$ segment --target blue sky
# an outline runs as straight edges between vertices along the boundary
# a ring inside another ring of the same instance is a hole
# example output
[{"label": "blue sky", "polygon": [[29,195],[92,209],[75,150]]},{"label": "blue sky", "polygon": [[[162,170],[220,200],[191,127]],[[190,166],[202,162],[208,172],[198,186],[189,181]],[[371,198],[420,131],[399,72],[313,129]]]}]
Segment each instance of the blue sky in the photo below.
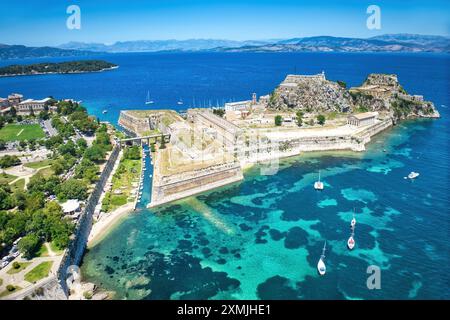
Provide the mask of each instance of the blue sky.
[{"label": "blue sky", "polygon": [[[440,0],[419,1],[385,0],[381,1],[349,0],[331,0],[327,1],[297,0],[163,0],[29,0],[25,1],[9,0],[0,0],[0,43],[34,45],[56,45],[73,41],[112,43],[116,41],[141,40],[206,38],[243,40],[299,37],[321,35],[360,37],[368,37],[388,33],[410,33],[448,35],[450,31],[450,0]],[[81,8],[81,30],[70,30],[66,28],[66,8],[74,3]],[[366,28],[367,6],[375,4],[381,8],[381,30],[370,30]]]}]

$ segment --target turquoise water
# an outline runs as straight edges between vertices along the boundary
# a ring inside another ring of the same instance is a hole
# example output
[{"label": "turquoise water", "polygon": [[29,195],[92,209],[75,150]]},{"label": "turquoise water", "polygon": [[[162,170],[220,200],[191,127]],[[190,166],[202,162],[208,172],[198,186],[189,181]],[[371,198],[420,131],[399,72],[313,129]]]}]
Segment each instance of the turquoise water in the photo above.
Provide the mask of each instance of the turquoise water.
[{"label": "turquoise water", "polygon": [[[303,73],[315,73],[325,70],[330,79],[343,79],[349,86],[359,84],[369,72],[395,72],[407,91],[414,94],[423,94],[435,103],[444,118],[437,120],[407,121],[375,137],[365,153],[340,152],[336,153],[311,153],[283,160],[276,176],[262,176],[257,166],[247,171],[243,182],[152,210],[140,207],[86,254],[82,267],[84,278],[116,293],[116,298],[139,299],[450,299],[449,248],[449,125],[449,56],[437,55],[307,54],[223,54],[162,55],[141,54],[113,56],[107,59],[122,65],[117,71],[93,74],[63,76],[57,75],[0,79],[0,97],[14,90],[38,97],[52,90],[55,97],[71,97],[83,100],[91,112],[101,115],[102,108],[106,105],[111,107],[107,119],[115,123],[120,107],[142,108],[147,89],[155,93],[156,108],[169,107],[180,98],[187,102],[195,95],[198,101],[247,98],[250,92],[267,93],[295,66]],[[378,265],[381,269],[381,290],[369,290],[366,285],[368,265]],[[357,210],[356,247],[350,253],[346,246],[353,209]],[[325,239],[328,246],[326,257],[327,273],[323,278],[317,275],[316,267]],[[314,191],[313,184],[320,169],[325,186],[322,192]],[[416,182],[403,179],[411,171],[421,172]],[[149,180],[144,191],[143,201],[149,197]]]},{"label": "turquoise water", "polygon": [[[87,253],[82,269],[87,279],[117,292],[117,298],[140,299],[322,299],[411,299],[449,298],[448,283],[448,233],[448,173],[445,162],[437,163],[429,149],[429,133],[441,126],[439,121],[418,121],[403,124],[376,137],[365,154],[345,153],[312,154],[284,160],[278,173],[273,176],[260,176],[258,166],[246,172],[244,182],[151,211],[143,210],[129,217],[102,242]],[[366,286],[368,265],[378,265],[381,269],[381,290],[368,290]],[[325,238],[328,244],[326,277],[319,277],[316,272],[316,266]],[[356,247],[350,253],[346,247],[353,207],[356,211]],[[326,186],[323,192],[316,192],[312,186],[319,168]],[[420,178],[413,182],[402,179],[412,169],[421,172]]]}]

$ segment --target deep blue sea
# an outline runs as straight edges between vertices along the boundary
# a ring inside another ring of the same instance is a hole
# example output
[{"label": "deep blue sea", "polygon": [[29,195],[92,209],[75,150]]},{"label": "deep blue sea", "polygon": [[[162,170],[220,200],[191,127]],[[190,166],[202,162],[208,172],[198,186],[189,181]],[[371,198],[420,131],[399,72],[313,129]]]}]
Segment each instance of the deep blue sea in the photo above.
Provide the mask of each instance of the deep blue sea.
[{"label": "deep blue sea", "polygon": [[[174,54],[119,54],[100,57],[120,65],[118,70],[90,74],[31,76],[0,79],[0,97],[16,91],[33,98],[53,97],[81,99],[90,111],[101,118],[116,123],[120,109],[143,109],[148,90],[155,104],[151,107],[181,109],[221,104],[229,100],[249,99],[253,91],[260,95],[271,92],[288,73],[315,74],[324,70],[328,79],[345,81],[350,86],[361,84],[369,73],[395,73],[406,90],[413,94],[422,94],[434,103],[443,117],[437,120],[405,121],[375,137],[365,153],[343,152],[311,153],[283,160],[276,176],[262,176],[257,166],[245,172],[245,181],[153,210],[142,209],[126,218],[98,244],[87,252],[82,266],[83,276],[104,288],[116,292],[116,298],[141,299],[450,299],[449,150],[450,56],[433,54],[360,54],[314,53],[253,54],[249,53],[178,53]],[[368,290],[366,284],[370,264],[381,268],[381,289]],[[326,261],[327,275],[319,277],[315,268],[325,239],[327,243]],[[345,246],[350,233],[349,225],[354,208],[356,212],[355,250],[349,251]],[[326,190],[317,193],[312,186],[320,169]],[[419,172],[420,176],[415,182],[403,179],[411,171]],[[26,61],[0,61],[2,65]],[[148,186],[142,199],[148,199]],[[42,58],[25,62],[48,61]],[[105,107],[109,111],[105,116],[101,112]],[[176,105],[181,98],[184,106]]]}]

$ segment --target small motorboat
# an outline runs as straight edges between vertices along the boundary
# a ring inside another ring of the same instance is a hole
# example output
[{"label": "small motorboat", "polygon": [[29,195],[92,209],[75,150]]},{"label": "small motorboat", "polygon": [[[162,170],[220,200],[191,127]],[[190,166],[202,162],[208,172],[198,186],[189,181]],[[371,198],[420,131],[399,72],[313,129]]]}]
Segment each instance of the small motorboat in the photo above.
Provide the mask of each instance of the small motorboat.
[{"label": "small motorboat", "polygon": [[407,177],[412,180],[413,179],[417,178],[420,174],[416,172],[414,172],[414,171],[410,173]]},{"label": "small motorboat", "polygon": [[319,180],[314,183],[314,188],[317,190],[322,190],[324,189],[324,185],[323,184],[320,180],[320,170],[319,173]]},{"label": "small motorboat", "polygon": [[101,112],[104,114],[106,114],[108,111],[106,109]]},{"label": "small motorboat", "polygon": [[318,262],[317,267],[318,272],[321,276],[325,275],[326,271],[326,266],[324,262],[325,258],[326,242],[325,243],[322,252],[322,254]]}]

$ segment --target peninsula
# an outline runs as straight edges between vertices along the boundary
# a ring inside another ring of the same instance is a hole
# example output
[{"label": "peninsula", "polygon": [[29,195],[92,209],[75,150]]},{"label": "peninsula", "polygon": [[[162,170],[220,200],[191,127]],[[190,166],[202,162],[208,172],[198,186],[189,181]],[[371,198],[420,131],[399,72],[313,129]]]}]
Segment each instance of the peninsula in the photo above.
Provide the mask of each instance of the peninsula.
[{"label": "peninsula", "polygon": [[82,60],[78,61],[73,61],[57,63],[42,63],[26,65],[11,65],[3,67],[0,67],[0,76],[4,77],[7,76],[39,75],[48,74],[70,74],[77,73],[98,72],[115,69],[119,66],[109,62],[101,60]]},{"label": "peninsula", "polygon": [[[258,98],[254,92],[251,100],[228,103],[223,108],[209,109],[188,109],[186,116],[182,117],[173,110],[131,110],[121,111],[119,124],[136,139],[131,140],[151,144],[154,167],[150,208],[242,180],[243,176],[242,169],[251,164],[260,163],[270,171],[276,167],[278,159],[297,155],[309,151],[342,150],[363,151],[373,136],[404,119],[421,117],[436,118],[440,116],[433,103],[425,100],[422,96],[408,94],[399,83],[396,74],[370,74],[361,86],[348,89],[344,82],[327,80],[323,72],[316,75],[290,75],[270,94]],[[171,139],[167,144],[163,138],[159,147],[156,142],[158,134]]]}]

